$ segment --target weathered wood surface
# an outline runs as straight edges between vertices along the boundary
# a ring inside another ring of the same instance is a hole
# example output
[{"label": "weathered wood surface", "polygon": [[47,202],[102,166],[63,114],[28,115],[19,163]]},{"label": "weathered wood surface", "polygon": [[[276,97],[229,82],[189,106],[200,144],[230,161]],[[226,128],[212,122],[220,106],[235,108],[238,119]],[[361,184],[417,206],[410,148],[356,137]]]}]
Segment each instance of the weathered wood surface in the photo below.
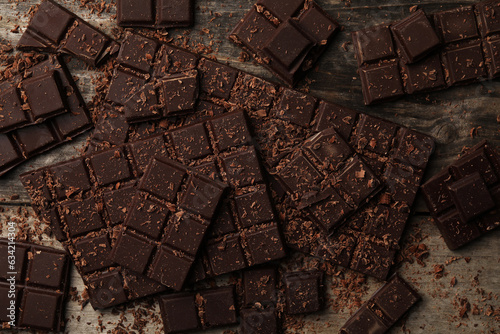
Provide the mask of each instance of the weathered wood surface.
[{"label": "weathered wood surface", "polygon": [[[485,138],[500,146],[500,81],[485,81],[478,84],[450,89],[445,91],[411,97],[373,107],[364,107],[351,44],[345,52],[342,46],[350,40],[350,32],[368,26],[399,19],[408,14],[410,6],[417,4],[428,12],[451,8],[474,1],[467,0],[458,2],[452,0],[411,2],[411,0],[393,0],[384,2],[372,0],[353,0],[348,7],[344,1],[330,0],[317,0],[328,12],[337,17],[345,29],[321,59],[316,69],[307,75],[308,86],[313,95],[333,101],[370,114],[376,115],[413,128],[434,136],[439,143],[427,176],[432,175],[455,159],[464,146],[470,146]],[[493,333],[500,333],[500,322],[496,321],[495,316],[486,316],[483,311],[491,307],[499,313],[500,303],[497,297],[500,293],[500,248],[499,231],[494,232],[459,251],[452,252],[447,249],[438,232],[425,213],[425,209],[420,198],[415,210],[419,212],[410,221],[406,240],[410,239],[418,229],[422,228],[422,234],[430,236],[423,242],[430,248],[430,257],[426,261],[428,267],[405,263],[400,269],[401,274],[413,282],[424,296],[424,301],[410,314],[404,326],[400,324],[390,333]],[[272,80],[277,80],[264,69],[249,62],[243,64],[237,60],[241,50],[225,40],[229,31],[251,6],[254,0],[197,0],[196,18],[197,22],[190,35],[192,41],[208,41],[207,36],[200,36],[201,29],[206,27],[214,37],[217,58],[239,68]],[[29,170],[64,160],[76,155],[87,138],[83,135],[72,142],[28,162],[0,178],[0,198],[6,198],[2,206],[9,208],[0,218],[3,222],[8,214],[20,206],[29,206],[29,199],[18,179],[19,174]],[[10,40],[14,46],[21,34],[10,32],[18,24],[23,32],[28,20],[26,14],[31,6],[37,4],[38,0],[13,1],[0,0],[0,38]],[[118,322],[120,317],[108,311],[95,313],[89,305],[81,310],[76,302],[69,302],[67,314],[70,318],[81,316],[81,321],[71,319],[68,324],[68,333],[96,333],[97,320],[102,319],[106,328],[103,332],[112,329],[114,325],[106,325],[107,321]],[[321,313],[305,317],[306,325],[302,333],[336,333],[349,316],[349,309],[337,312],[330,309]],[[117,26],[110,18],[114,13],[114,5],[111,13],[91,14],[89,10],[79,6],[81,2],[93,1],[58,1],[108,33]],[[97,75],[77,60],[70,63],[72,74],[80,78],[79,84],[85,97],[89,102],[93,94],[92,76]],[[463,297],[482,308],[481,315],[472,315],[470,311],[468,318],[458,319],[458,299]],[[462,259],[445,266],[446,277],[435,280],[432,264],[443,264],[455,256],[469,256],[473,259],[468,264]],[[382,283],[369,278],[369,290],[362,298],[367,299]],[[72,285],[82,291],[81,279],[74,269]],[[159,329],[159,325],[152,324],[147,327],[152,334]],[[455,287],[450,287],[450,279],[455,276],[458,282]],[[221,14],[210,23],[212,12]],[[15,193],[20,197],[14,201],[9,198]],[[172,30],[173,37],[184,30]],[[470,131],[475,128],[477,133],[473,138]],[[479,285],[475,286],[474,277],[478,277]],[[126,314],[128,321],[134,320],[130,314]],[[483,298],[492,292],[494,298]],[[305,80],[298,87],[305,86]],[[213,333],[223,332],[216,329]]]}]

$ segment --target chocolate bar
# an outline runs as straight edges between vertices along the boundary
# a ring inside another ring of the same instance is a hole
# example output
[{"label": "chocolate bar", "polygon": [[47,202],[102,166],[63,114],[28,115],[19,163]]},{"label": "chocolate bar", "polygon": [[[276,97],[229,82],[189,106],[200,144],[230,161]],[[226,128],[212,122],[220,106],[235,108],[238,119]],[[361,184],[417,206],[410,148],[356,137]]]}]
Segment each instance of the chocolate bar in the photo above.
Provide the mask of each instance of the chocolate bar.
[{"label": "chocolate bar", "polygon": [[211,223],[217,207],[225,189],[226,185],[195,172],[178,163],[168,159],[152,158],[146,170],[137,187],[137,191],[130,206],[124,223],[110,256],[113,261],[129,269],[142,274],[168,287],[178,291],[182,288],[206,232]]},{"label": "chocolate bar", "polygon": [[21,175],[21,180],[32,199],[34,210],[40,219],[49,222],[55,236],[66,247],[85,283],[92,306],[97,309],[116,305],[166,290],[162,285],[144,276],[132,272],[113,263],[109,256],[113,246],[116,242],[116,226],[125,220],[131,199],[135,193],[135,185],[152,155],[161,155],[165,150],[160,141],[152,141],[141,146],[130,145],[116,148],[90,155],[83,156]]},{"label": "chocolate bar", "polygon": [[43,0],[37,8],[26,30],[18,42],[17,47],[20,50],[46,52],[62,54],[68,54],[80,59],[93,66],[99,66],[110,57],[114,56],[118,50],[119,46],[114,40],[92,26],[82,19],[58,4],[51,0]]},{"label": "chocolate bar", "polygon": [[192,292],[185,292],[181,293],[167,294],[158,298],[165,332],[166,334],[208,329],[222,326],[236,324],[238,321],[237,316],[234,290],[234,286],[227,286]]},{"label": "chocolate bar", "polygon": [[[59,73],[53,70],[49,70],[22,81],[18,88],[13,85],[1,93],[0,98],[0,104],[2,117],[0,119],[0,132],[5,133],[26,126],[37,124],[45,120],[66,112],[65,99],[63,95],[63,88],[59,78]],[[21,96],[24,97],[21,101]]]},{"label": "chocolate bar", "polygon": [[[489,0],[480,3],[435,13],[427,18],[422,10],[418,10],[405,19],[391,24],[375,26],[352,33],[355,53],[358,63],[365,104],[369,105],[410,94],[440,90],[453,86],[468,84],[487,78],[493,79],[500,75],[500,54],[498,50],[500,43],[500,33],[499,22],[500,4],[497,0]],[[433,21],[433,25],[428,21]]]},{"label": "chocolate bar", "polygon": [[[40,218],[50,223],[58,239],[65,242],[88,288],[92,304],[96,308],[103,308],[161,291],[159,284],[142,275],[137,275],[114,264],[108,257],[115,242],[114,227],[124,223],[128,211],[127,206],[135,191],[136,182],[146,169],[151,157],[170,157],[214,179],[221,179],[231,186],[231,193],[221,207],[222,212],[213,223],[209,239],[203,248],[204,262],[195,266],[198,277],[208,275],[217,275],[284,257],[284,249],[267,190],[243,112],[234,111],[202,123],[198,123],[139,141],[126,144],[24,174],[20,177],[32,200],[34,209]],[[109,294],[102,294],[103,289],[111,291],[111,299]],[[145,281],[142,285],[135,282],[140,279]],[[96,246],[99,251],[91,252]],[[102,295],[108,298],[103,300]]]},{"label": "chocolate bar", "polygon": [[[286,218],[283,224],[288,245],[293,248],[383,279],[387,276],[423,174],[435,145],[432,138],[399,125],[357,112],[352,110],[270,82],[230,67],[165,44],[160,49],[168,50],[157,55],[153,72],[159,78],[166,73],[198,69],[200,94],[196,113],[191,118],[204,113],[213,114],[222,114],[227,110],[244,108],[249,116],[261,156],[269,171],[285,157],[289,155],[308,138],[332,127],[371,170],[385,185],[385,189],[364,207],[338,226],[337,232],[331,237],[317,223],[317,219],[298,210],[289,199],[282,196],[287,191],[278,183],[274,181],[275,199],[279,204],[280,211]],[[129,141],[139,137],[146,138],[156,131],[162,132],[162,122],[144,122],[118,130],[120,140]],[[111,145],[100,136],[99,140],[92,139],[92,150],[98,150]],[[211,106],[202,113],[199,107],[203,105]]]},{"label": "chocolate bar", "polygon": [[366,333],[381,334],[385,333],[400,319],[408,312],[410,308],[418,302],[421,298],[419,294],[406,282],[400,276],[396,274],[383,286],[365,303],[361,307],[346,323],[340,330],[340,334],[351,334]]},{"label": "chocolate bar", "polygon": [[310,70],[336,34],[340,29],[339,25],[333,18],[320,8],[318,4],[311,1],[297,0],[282,2],[278,2],[270,0],[259,0],[233,30],[229,37],[232,42],[241,47],[256,59],[260,63],[288,84],[293,85],[304,75],[306,71]]},{"label": "chocolate bar", "polygon": [[323,307],[324,299],[323,272],[315,270],[316,271],[303,271],[288,273],[284,274],[283,279],[285,287],[286,313],[292,315],[301,314],[305,314],[319,311]]},{"label": "chocolate bar", "polygon": [[[1,122],[4,133],[0,133],[0,176],[27,160],[53,148],[88,130],[92,127],[92,123],[89,111],[72,77],[63,60],[57,57],[50,58],[30,68],[31,77],[21,81],[21,75],[17,75],[11,80],[0,83],[1,92],[0,99],[3,117]],[[21,94],[27,98],[26,103],[21,98]],[[20,92],[19,86],[23,87]]]},{"label": "chocolate bar", "polygon": [[26,242],[10,241],[4,238],[0,238],[0,251],[2,255],[0,259],[0,308],[0,321],[3,329],[11,329],[20,330],[25,329],[55,332],[63,332],[65,327],[65,307],[68,295],[70,274],[70,267],[69,258],[65,252],[52,248]]},{"label": "chocolate bar", "polygon": [[118,0],[117,7],[117,21],[119,26],[126,27],[142,27],[159,29],[161,28],[188,27],[193,25],[194,21],[194,0],[149,0],[145,1],[139,0]]},{"label": "chocolate bar", "polygon": [[475,146],[450,166],[433,177],[421,187],[428,207],[448,247],[452,250],[459,248],[500,226],[500,155],[488,142],[484,141]]},{"label": "chocolate bar", "polygon": [[349,215],[356,211],[363,205],[370,201],[373,196],[383,188],[382,182],[365,162],[350,147],[332,127],[318,133],[308,139],[290,155],[284,157],[271,172],[286,190],[297,208],[307,213],[316,224],[328,233],[339,227]]}]

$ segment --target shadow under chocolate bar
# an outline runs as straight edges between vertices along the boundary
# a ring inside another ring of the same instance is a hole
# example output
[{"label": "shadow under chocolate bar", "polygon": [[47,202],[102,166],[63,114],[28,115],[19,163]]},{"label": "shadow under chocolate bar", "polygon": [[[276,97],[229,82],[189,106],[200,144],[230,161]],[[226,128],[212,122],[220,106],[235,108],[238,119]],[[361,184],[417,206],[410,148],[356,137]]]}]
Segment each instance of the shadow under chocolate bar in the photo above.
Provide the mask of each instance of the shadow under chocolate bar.
[{"label": "shadow under chocolate bar", "polygon": [[[3,124],[8,132],[0,134],[0,176],[27,160],[51,149],[92,128],[92,123],[89,111],[64,61],[60,57],[52,56],[46,60],[30,68],[31,78],[21,81],[20,75],[16,76],[11,80],[0,83],[3,93],[0,97],[0,103],[2,104]],[[26,104],[20,101],[18,88],[20,83],[27,98]],[[12,131],[13,127],[22,127]]]},{"label": "shadow under chocolate bar", "polygon": [[82,19],[58,4],[51,0],[43,0],[37,8],[26,30],[18,42],[17,47],[20,50],[47,52],[63,54],[68,54],[80,59],[93,66],[98,66],[117,53],[119,46],[113,39],[92,26]]}]

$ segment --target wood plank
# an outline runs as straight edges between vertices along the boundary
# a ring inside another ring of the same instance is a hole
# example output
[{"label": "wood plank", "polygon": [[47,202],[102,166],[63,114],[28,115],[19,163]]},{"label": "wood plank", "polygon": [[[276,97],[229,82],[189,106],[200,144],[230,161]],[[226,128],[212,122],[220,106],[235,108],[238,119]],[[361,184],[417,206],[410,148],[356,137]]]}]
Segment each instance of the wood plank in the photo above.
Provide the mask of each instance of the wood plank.
[{"label": "wood plank", "polygon": [[[322,57],[315,70],[309,73],[299,87],[310,91],[313,95],[342,104],[366,113],[379,116],[434,136],[439,143],[427,174],[432,175],[453,161],[465,146],[470,146],[485,138],[500,146],[500,125],[497,120],[500,115],[500,80],[482,82],[478,84],[454,88],[445,91],[414,96],[372,107],[364,107],[358,76],[350,42],[350,32],[365,27],[402,18],[407,15],[412,4],[412,0],[392,0],[385,3],[374,0],[353,0],[348,7],[340,0],[316,0],[320,5],[335,16],[345,26],[345,30]],[[497,298],[482,300],[483,296],[474,285],[474,277],[478,276],[481,290],[498,298],[500,280],[499,258],[500,244],[498,230],[457,252],[449,252],[427,215],[416,215],[411,219],[407,239],[412,238],[420,228],[422,234],[430,236],[423,242],[429,247],[430,257],[425,261],[428,266],[404,263],[399,270],[402,275],[414,283],[424,296],[424,301],[409,315],[404,327],[400,323],[391,333],[470,333],[499,333],[500,327],[494,316],[468,314],[468,318],[458,319],[457,297],[467,297],[470,303],[485,309],[490,306],[498,310],[500,302]],[[242,63],[238,61],[241,50],[229,42],[226,37],[231,29],[256,0],[197,0],[196,25],[188,36],[192,43],[209,41],[208,37],[200,35],[201,28],[207,27],[214,36],[214,55],[233,66],[268,79],[278,81],[267,70],[251,62]],[[0,222],[5,222],[7,217],[20,206],[29,206],[29,199],[18,178],[21,173],[76,156],[87,138],[85,134],[72,142],[26,163],[0,179],[0,198],[7,199],[0,205],[10,209],[0,215]],[[111,311],[94,312],[89,304],[82,311],[76,302],[69,302],[67,314],[71,319],[68,325],[68,333],[99,332],[95,327],[99,319],[103,320],[107,332],[114,327],[106,322],[118,322],[121,315],[126,315],[129,324],[133,317],[129,312],[140,307],[129,306],[124,314]],[[14,3],[10,0],[0,0],[0,39],[11,40],[14,46],[22,34],[10,32],[17,23],[23,32],[28,20],[27,14],[30,7],[37,4],[39,0],[28,0]],[[335,333],[349,316],[349,310],[336,311],[331,308],[321,313],[305,317],[306,328],[298,332]],[[95,15],[85,8],[80,8],[80,1],[58,1],[109,34],[117,27],[110,18],[116,11]],[[91,79],[97,74],[78,61],[71,61],[70,66],[73,75],[79,77],[79,84],[86,101],[91,101],[94,89]],[[417,3],[428,12],[456,7],[460,4],[471,4],[475,1],[431,0]],[[433,264],[443,264],[453,256],[470,256],[472,260],[468,264],[462,259],[445,266],[446,277],[434,279]],[[363,295],[364,301],[382,284],[368,278],[369,289]],[[82,280],[73,269],[73,286],[82,291]],[[150,322],[145,331],[151,333],[161,329],[161,324]],[[420,198],[415,209],[418,213],[427,211]],[[169,30],[171,37],[183,34],[186,30]],[[449,282],[454,275],[457,279],[457,285],[451,289]],[[474,128],[478,129],[477,136],[471,138],[470,131]],[[214,21],[210,11],[220,13]],[[20,199],[10,200],[12,194],[18,194]],[[329,277],[330,285],[338,279]],[[222,333],[223,330],[214,330],[209,333]],[[75,316],[80,316],[81,320],[76,322]],[[342,48],[347,44],[347,52]],[[337,296],[329,296],[333,301]]]}]

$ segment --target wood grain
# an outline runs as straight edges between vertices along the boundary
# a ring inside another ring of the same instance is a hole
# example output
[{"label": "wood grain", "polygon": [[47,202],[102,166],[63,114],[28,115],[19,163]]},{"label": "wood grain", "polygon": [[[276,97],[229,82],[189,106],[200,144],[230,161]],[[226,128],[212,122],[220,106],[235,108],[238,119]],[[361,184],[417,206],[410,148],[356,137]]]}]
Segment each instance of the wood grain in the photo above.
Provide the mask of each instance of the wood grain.
[{"label": "wood grain", "polygon": [[[475,2],[468,0],[457,2],[453,0],[411,2],[410,0],[379,1],[371,0],[356,0],[348,2],[333,0],[316,0],[319,4],[341,22],[345,29],[329,48],[316,67],[298,87],[310,90],[313,95],[342,104],[366,113],[379,116],[434,136],[439,143],[426,177],[432,175],[454,160],[465,146],[471,146],[484,138],[500,146],[500,81],[489,81],[439,92],[414,96],[372,107],[364,107],[358,74],[350,43],[350,32],[368,26],[399,19],[407,15],[411,6],[417,4],[429,13]],[[490,306],[498,312],[500,305],[498,298],[484,299],[489,292],[498,297],[500,284],[500,243],[498,230],[459,251],[452,252],[447,249],[437,230],[425,213],[427,211],[420,197],[415,209],[417,213],[410,221],[407,236],[408,240],[420,229],[428,237],[424,242],[431,251],[427,267],[405,262],[399,270],[402,275],[412,281],[425,298],[409,316],[404,325],[399,324],[390,333],[500,333],[500,323],[492,316],[469,314],[468,318],[458,319],[458,298],[466,297],[470,303],[486,309]],[[200,35],[201,28],[208,28],[215,41],[215,57],[233,66],[271,80],[277,80],[268,71],[250,62],[242,63],[238,61],[241,50],[225,39],[231,29],[251,6],[254,0],[197,0],[196,25],[189,35],[191,42],[208,41],[208,37]],[[0,216],[2,222],[20,206],[29,206],[29,199],[18,178],[21,173],[76,156],[86,140],[85,134],[70,143],[26,163],[0,178],[0,198],[6,199],[1,205],[9,209]],[[67,312],[69,318],[68,333],[106,332],[116,326],[105,322],[118,323],[120,316],[111,311],[96,312],[88,305],[82,311],[76,302],[69,302]],[[16,1],[0,0],[0,39],[9,40],[15,45],[28,21],[27,13],[30,7],[37,4],[37,0]],[[349,316],[349,310],[338,312],[330,310],[305,317],[304,333],[336,333]],[[116,26],[112,16],[115,10],[97,15],[80,6],[81,1],[67,1],[59,2],[109,34]],[[79,78],[78,82],[86,100],[90,101],[94,88],[90,79],[97,74],[75,59],[70,64],[71,73]],[[445,267],[445,277],[435,280],[432,264],[443,264],[454,256],[471,256],[470,264],[461,259]],[[382,283],[368,278],[369,290],[362,298],[367,299]],[[82,280],[73,269],[73,286],[82,291]],[[124,313],[128,320],[125,324],[133,322],[133,316],[128,312],[139,307],[130,305]],[[151,321],[147,328],[147,333],[153,333],[162,326]],[[95,329],[100,318],[107,329]],[[455,276],[458,282],[452,289],[449,281]],[[185,30],[169,30],[173,37]],[[20,33],[10,32],[17,25],[21,26]],[[477,128],[477,135],[471,137],[471,131]],[[13,194],[20,195],[17,200],[10,199]],[[212,13],[219,13],[214,20]],[[210,333],[222,333],[221,329]],[[479,286],[475,284],[477,275]]]}]

